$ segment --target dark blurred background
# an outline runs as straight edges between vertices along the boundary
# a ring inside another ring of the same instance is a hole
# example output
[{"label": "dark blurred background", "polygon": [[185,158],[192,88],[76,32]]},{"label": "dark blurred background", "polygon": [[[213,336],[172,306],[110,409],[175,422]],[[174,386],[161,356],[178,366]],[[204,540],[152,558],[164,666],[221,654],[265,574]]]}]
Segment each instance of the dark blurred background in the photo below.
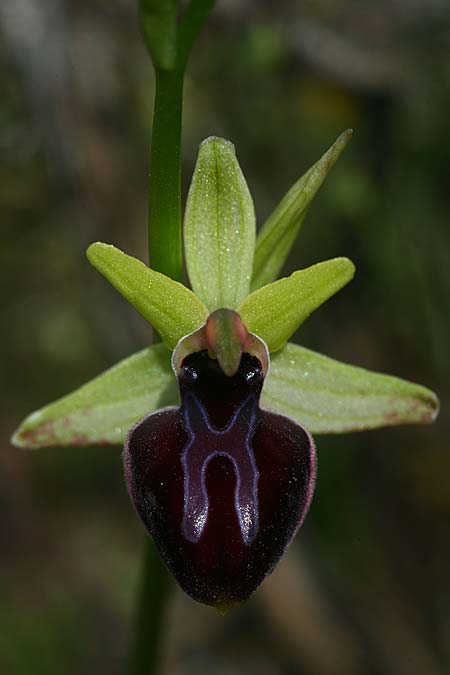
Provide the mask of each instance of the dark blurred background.
[{"label": "dark blurred background", "polygon": [[[163,671],[167,675],[440,675],[450,672],[450,485],[449,422],[450,248],[449,223],[450,95],[450,5],[448,0],[340,0],[266,1],[223,0],[218,3],[194,52],[185,87],[183,181],[186,192],[200,140],[213,133],[233,140],[253,194],[260,224],[288,188],[348,126],[355,129],[353,141],[330,175],[310,211],[286,270],[303,267],[326,258],[343,255],[353,258],[358,272],[351,285],[314,315],[299,331],[299,342],[339,359],[413,379],[438,391],[443,409],[436,425],[318,438],[319,468],[317,491],[304,527],[282,564],[253,599],[224,618],[190,600],[174,587],[169,607]],[[124,492],[120,448],[22,451],[11,448],[8,437],[25,414],[66,393],[150,341],[150,329],[136,313],[86,262],[84,250],[93,240],[104,240],[146,260],[146,182],[154,77],[139,35],[134,0],[7,0],[0,4],[1,34],[0,57],[1,353],[0,556],[0,672],[9,675],[121,673],[126,653],[144,535]]]}]

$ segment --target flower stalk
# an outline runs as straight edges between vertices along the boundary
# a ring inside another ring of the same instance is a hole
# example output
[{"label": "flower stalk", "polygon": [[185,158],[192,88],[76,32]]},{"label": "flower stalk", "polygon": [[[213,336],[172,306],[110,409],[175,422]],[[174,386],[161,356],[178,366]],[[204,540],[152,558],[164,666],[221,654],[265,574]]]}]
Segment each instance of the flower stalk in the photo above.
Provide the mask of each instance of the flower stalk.
[{"label": "flower stalk", "polygon": [[181,226],[181,144],[182,103],[184,72],[176,68],[166,71],[155,70],[155,97],[150,162],[148,229],[149,259],[151,268],[177,281],[182,281],[183,274]]},{"label": "flower stalk", "polygon": [[[151,55],[155,72],[155,97],[151,144],[148,219],[149,262],[153,269],[180,283],[183,278],[182,241],[181,230],[181,141],[184,74],[190,51],[212,5],[214,0],[192,0],[185,12],[178,28],[178,1],[141,0],[141,23],[144,39]],[[152,540],[145,543],[140,584],[138,590],[135,632],[131,658],[131,675],[152,675],[158,672],[161,653],[164,619],[170,584],[167,570],[156,551]]]}]

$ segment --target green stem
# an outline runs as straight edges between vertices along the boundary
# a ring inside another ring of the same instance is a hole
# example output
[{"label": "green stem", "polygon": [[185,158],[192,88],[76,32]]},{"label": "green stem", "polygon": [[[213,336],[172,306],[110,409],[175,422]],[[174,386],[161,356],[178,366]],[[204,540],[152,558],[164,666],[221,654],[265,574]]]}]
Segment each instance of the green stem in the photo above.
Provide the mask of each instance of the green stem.
[{"label": "green stem", "polygon": [[162,647],[162,642],[165,614],[165,609],[170,588],[170,578],[153,543],[148,541],[143,559],[141,577],[139,588],[138,603],[132,655],[131,670],[132,675],[156,675],[159,669]]},{"label": "green stem", "polygon": [[183,278],[181,227],[181,148],[182,112],[184,73],[191,50],[215,0],[191,0],[180,21],[177,33],[176,48],[177,53],[174,66],[166,69],[155,67],[156,84],[150,165],[149,202],[149,257],[151,267],[179,281]]},{"label": "green stem", "polygon": [[[156,85],[150,163],[149,206],[149,259],[152,268],[180,281],[183,275],[181,237],[181,167],[180,157],[182,110],[183,71],[176,70],[160,71],[155,69]],[[169,575],[152,541],[148,541],[143,559],[140,584],[138,592],[134,643],[132,647],[131,675],[156,675],[159,670],[166,607],[170,590]]]},{"label": "green stem", "polygon": [[150,159],[149,208],[149,255],[151,267],[178,281],[182,281],[181,209],[181,137],[183,84],[184,72],[177,68],[165,71],[157,70],[151,154]]},{"label": "green stem", "polygon": [[[149,260],[152,268],[182,282],[183,273],[181,239],[181,166],[180,157],[182,110],[183,71],[156,71],[156,86],[150,163],[149,206]],[[138,592],[134,643],[132,647],[131,675],[156,675],[159,670],[165,614],[170,588],[168,572],[160,558],[152,541],[148,541],[143,559],[140,584]]]},{"label": "green stem", "polygon": [[[214,0],[191,0],[179,23],[176,43],[177,55],[174,66],[170,68],[155,67],[156,84],[150,164],[149,203],[149,259],[152,268],[182,282],[183,270],[181,232],[181,152],[182,102],[184,74],[189,54]],[[130,674],[135,675],[156,675],[159,669],[165,612],[170,586],[169,576],[152,542],[147,542],[139,593]],[[141,12],[149,8],[147,19],[152,17],[150,10],[159,7],[151,0],[141,3]],[[147,43],[152,35],[147,31]],[[167,34],[170,40],[170,30]],[[172,6],[176,9],[177,3]]]}]

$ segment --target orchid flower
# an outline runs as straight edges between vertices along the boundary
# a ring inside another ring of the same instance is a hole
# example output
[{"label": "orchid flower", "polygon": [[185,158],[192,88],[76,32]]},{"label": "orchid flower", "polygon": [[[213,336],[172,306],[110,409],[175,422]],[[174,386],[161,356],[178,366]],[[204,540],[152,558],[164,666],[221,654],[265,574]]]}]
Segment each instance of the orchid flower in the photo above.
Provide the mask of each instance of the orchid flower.
[{"label": "orchid flower", "polygon": [[288,341],[310,314],[352,279],[355,268],[349,259],[340,257],[321,262],[276,281],[313,198],[352,134],[348,130],[289,191],[256,235],[255,216],[251,197],[231,143],[213,136],[202,143],[188,197],[184,225],[185,262],[192,290],[105,243],[91,244],[87,258],[150,323],[163,340],[127,358],[71,394],[29,415],[12,438],[17,446],[28,447],[124,444],[125,476],[130,497],[144,525],[180,586],[194,599],[224,610],[250,596],[276,565],[303,522],[313,494],[316,472],[315,446],[311,434],[334,433],[376,428],[381,426],[433,422],[439,409],[435,393],[417,384],[341,363]]}]

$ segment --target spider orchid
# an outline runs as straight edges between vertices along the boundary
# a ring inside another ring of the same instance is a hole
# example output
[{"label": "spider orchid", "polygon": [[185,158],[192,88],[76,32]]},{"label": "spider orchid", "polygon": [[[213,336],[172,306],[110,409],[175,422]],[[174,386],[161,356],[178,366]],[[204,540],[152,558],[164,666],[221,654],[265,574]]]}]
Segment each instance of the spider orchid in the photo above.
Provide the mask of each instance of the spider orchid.
[{"label": "spider orchid", "polygon": [[192,290],[152,269],[110,245],[96,242],[88,248],[88,259],[152,325],[164,341],[129,357],[78,390],[28,416],[13,437],[14,444],[24,447],[62,446],[123,443],[126,485],[136,510],[177,582],[192,598],[224,610],[250,596],[278,562],[304,520],[312,498],[316,472],[315,449],[311,433],[334,433],[367,429],[388,425],[432,422],[438,413],[437,396],[422,386],[338,362],[287,341],[309,315],[353,278],[354,266],[346,257],[324,261],[276,281],[314,196],[352,134],[346,131],[312,168],[295,183],[257,234],[252,200],[231,143],[215,137],[202,142],[186,206],[184,232],[186,266]]}]

